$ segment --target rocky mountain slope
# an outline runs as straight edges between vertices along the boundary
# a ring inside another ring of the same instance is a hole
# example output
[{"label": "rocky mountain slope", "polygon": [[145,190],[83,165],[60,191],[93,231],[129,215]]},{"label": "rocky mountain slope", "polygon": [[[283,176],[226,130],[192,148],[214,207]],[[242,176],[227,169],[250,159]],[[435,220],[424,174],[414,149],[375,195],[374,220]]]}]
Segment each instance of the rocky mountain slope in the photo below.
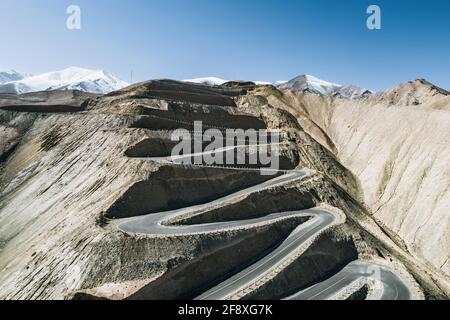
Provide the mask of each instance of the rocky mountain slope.
[{"label": "rocky mountain slope", "polygon": [[[41,113],[26,112],[33,102],[24,100],[20,110],[0,110],[0,125],[20,134],[14,138],[12,132],[0,131],[1,135],[18,141],[14,151],[5,155],[0,168],[0,299],[94,298],[123,299],[163,298],[192,298],[210,288],[223,278],[242,270],[275,248],[304,221],[294,215],[229,229],[173,235],[140,235],[123,233],[117,226],[123,218],[134,218],[146,213],[166,213],[198,204],[202,209],[177,218],[174,224],[193,224],[263,218],[281,211],[305,210],[325,204],[341,216],[335,225],[310,241],[273,274],[264,279],[240,297],[280,298],[328,278],[354,260],[381,261],[408,280],[415,293],[424,291],[428,298],[442,298],[450,295],[450,290],[445,278],[424,266],[380,228],[358,201],[363,198],[359,182],[338,160],[335,155],[317,142],[304,130],[294,114],[273,105],[267,89],[280,98],[280,92],[271,87],[239,87],[239,82],[230,87],[214,87],[165,80],[140,83],[101,97],[89,98],[77,112],[67,109],[56,113],[48,106],[42,106]],[[311,172],[305,178],[235,197],[218,207],[206,205],[234,192],[261,184],[269,180],[245,165],[239,168],[183,166],[163,161],[147,161],[145,157],[159,157],[167,155],[171,132],[178,128],[192,129],[194,120],[201,120],[211,128],[263,128],[284,132],[281,153],[293,165]]]},{"label": "rocky mountain slope", "polygon": [[450,216],[448,215],[450,207],[450,174],[448,168],[450,161],[450,96],[447,92],[423,80],[416,80],[392,88],[383,93],[375,94],[363,100],[351,101],[288,91],[282,92],[266,88],[265,95],[273,105],[290,111],[297,117],[304,128],[338,157],[342,163],[358,177],[364,194],[364,201],[380,225],[390,234],[398,238],[413,255],[448,277],[450,273]]}]

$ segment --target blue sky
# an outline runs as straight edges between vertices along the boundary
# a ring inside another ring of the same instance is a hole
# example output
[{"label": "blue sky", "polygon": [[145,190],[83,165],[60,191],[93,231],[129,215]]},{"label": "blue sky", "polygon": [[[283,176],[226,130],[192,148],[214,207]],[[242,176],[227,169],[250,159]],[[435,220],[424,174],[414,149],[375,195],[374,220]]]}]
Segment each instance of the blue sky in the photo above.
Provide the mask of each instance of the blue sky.
[{"label": "blue sky", "polygon": [[[243,79],[273,81],[290,79],[299,74],[311,74],[323,79],[344,84],[357,84],[373,90],[382,90],[398,83],[418,78],[423,78],[450,90],[450,1],[446,0],[341,0],[128,0],[0,0],[0,70],[12,69],[35,74],[74,66],[105,69],[129,82],[131,69],[137,81],[163,77],[181,79],[205,76],[216,76],[228,79]],[[366,9],[371,4],[380,5],[382,12],[382,30],[373,31],[366,29]],[[66,28],[66,9],[71,3],[81,6],[82,30],[71,31]]]}]

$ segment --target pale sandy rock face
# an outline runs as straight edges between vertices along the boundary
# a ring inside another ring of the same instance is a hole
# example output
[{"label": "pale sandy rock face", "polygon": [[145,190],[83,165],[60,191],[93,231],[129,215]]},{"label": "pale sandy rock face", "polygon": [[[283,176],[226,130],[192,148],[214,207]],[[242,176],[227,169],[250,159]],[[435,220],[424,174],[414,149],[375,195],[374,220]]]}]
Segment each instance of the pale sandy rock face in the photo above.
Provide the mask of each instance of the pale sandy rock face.
[{"label": "pale sandy rock face", "polygon": [[6,157],[20,141],[20,134],[16,129],[0,125],[0,161],[1,161],[7,158]]},{"label": "pale sandy rock face", "polygon": [[413,254],[430,262],[439,269],[450,275],[449,257],[450,253],[450,173],[448,165],[450,161],[450,142],[449,138],[450,112],[442,110],[423,110],[419,107],[409,108],[378,105],[356,105],[344,103],[336,106],[333,118],[327,131],[337,146],[339,159],[359,177],[365,194],[365,202],[372,210],[376,218],[401,237]]},{"label": "pale sandy rock face", "polygon": [[448,275],[450,274],[450,169],[450,98],[447,92],[422,80],[416,80],[362,100],[354,101],[320,97],[314,95],[288,92],[264,92],[272,104],[290,111],[297,116],[301,125],[314,137],[337,155],[340,161],[359,178],[364,195],[364,200],[378,221],[389,232],[400,237],[412,254]]},{"label": "pale sandy rock face", "polygon": [[450,94],[449,92],[430,83],[423,79],[417,79],[419,80],[412,81],[399,85],[387,90],[387,91],[370,96],[368,100],[370,101],[382,103],[387,105],[404,106],[410,106],[421,105],[426,108],[431,108],[438,109],[445,108],[449,109],[449,100]]},{"label": "pale sandy rock face", "polygon": [[[286,111],[295,116],[304,130],[312,135],[319,143],[330,151],[336,154],[336,148],[334,144],[323,129],[322,130],[321,122],[316,123],[317,119],[326,121],[328,117],[324,113],[330,108],[332,103],[335,99],[315,94],[296,93],[289,90],[284,90],[281,92],[271,87],[262,87],[257,90],[257,94],[267,97],[269,104]],[[318,108],[313,107],[317,105],[322,106]]]}]

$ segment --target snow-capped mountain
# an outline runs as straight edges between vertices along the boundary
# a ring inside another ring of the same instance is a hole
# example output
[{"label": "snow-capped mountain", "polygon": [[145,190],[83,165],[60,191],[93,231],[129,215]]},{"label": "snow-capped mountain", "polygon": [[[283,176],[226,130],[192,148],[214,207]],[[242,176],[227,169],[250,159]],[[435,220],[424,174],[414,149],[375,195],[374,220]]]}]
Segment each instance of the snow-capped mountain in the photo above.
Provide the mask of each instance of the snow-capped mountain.
[{"label": "snow-capped mountain", "polygon": [[289,81],[285,80],[281,80],[274,82],[272,85],[276,87],[280,86],[287,83]]},{"label": "snow-capped mountain", "polygon": [[374,93],[373,92],[364,88],[359,87],[354,85],[345,85],[347,86],[342,86],[339,90],[335,92],[334,96],[339,98],[348,99],[361,99],[365,98],[370,95]]},{"label": "snow-capped mountain", "polygon": [[203,84],[212,86],[217,85],[221,85],[224,83],[228,82],[230,80],[225,80],[220,78],[214,77],[204,77],[202,78],[198,78],[182,80],[184,82],[188,82],[192,83]]},{"label": "snow-capped mountain", "polygon": [[[295,91],[307,92],[317,94],[345,99],[362,99],[373,93],[369,90],[353,85],[342,85],[322,80],[316,77],[309,75],[301,75],[289,81],[277,81],[273,83],[265,81],[254,81],[255,84],[260,85],[269,85],[271,84],[279,89],[285,89]],[[204,78],[199,78],[183,80],[184,82],[188,82],[209,85],[221,85],[230,81],[216,77],[202,77]]]},{"label": "snow-capped mountain", "polygon": [[345,86],[338,84],[325,81],[310,75],[302,75],[284,83],[277,84],[277,83],[274,84],[277,88],[282,89],[289,89],[287,90],[306,92],[342,98],[351,99],[359,99],[363,98],[372,93],[371,91],[352,85],[347,85]]},{"label": "snow-capped mountain", "polygon": [[279,89],[288,89],[294,91],[300,91],[305,92],[316,93],[329,96],[332,96],[341,86],[337,84],[328,82],[309,75],[301,75],[285,83],[278,86]]},{"label": "snow-capped mountain", "polygon": [[21,80],[25,78],[25,76],[17,72],[18,71],[10,70],[12,71],[8,71],[0,72],[0,84],[3,84],[9,82]]},{"label": "snow-capped mountain", "polygon": [[129,84],[110,74],[101,70],[92,70],[75,67],[71,67],[60,71],[51,72],[35,76],[26,77],[22,79],[5,83],[0,86],[0,93],[23,93],[39,91],[73,89],[87,92],[103,94],[120,89],[129,85]]}]

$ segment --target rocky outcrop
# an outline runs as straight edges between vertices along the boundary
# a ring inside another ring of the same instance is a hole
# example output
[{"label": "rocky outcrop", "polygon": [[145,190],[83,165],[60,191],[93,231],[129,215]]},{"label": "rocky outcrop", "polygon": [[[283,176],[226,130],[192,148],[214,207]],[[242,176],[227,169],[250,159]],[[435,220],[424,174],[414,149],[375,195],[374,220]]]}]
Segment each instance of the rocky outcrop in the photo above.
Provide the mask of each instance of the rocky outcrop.
[{"label": "rocky outcrop", "polygon": [[224,88],[243,88],[254,87],[256,84],[254,82],[248,81],[240,81],[234,80],[236,81],[229,81],[222,84],[220,86]]},{"label": "rocky outcrop", "polygon": [[191,225],[217,222],[228,221],[233,221],[257,218],[276,212],[300,211],[312,208],[320,203],[318,196],[314,190],[305,190],[301,188],[291,188],[279,187],[255,194],[253,194],[239,202],[208,211],[199,215],[185,217],[177,221],[172,222],[182,225]]},{"label": "rocky outcrop", "polygon": [[83,111],[86,106],[89,99],[94,99],[99,96],[94,94],[73,90],[64,90],[62,91],[45,91],[30,93],[15,95],[17,94],[0,94],[0,109],[2,110],[28,112],[48,113],[63,112],[76,112]]},{"label": "rocky outcrop", "polygon": [[247,172],[210,168],[182,168],[168,166],[160,168],[157,172],[150,175],[146,180],[140,181],[129,188],[107,211],[105,217],[112,219],[125,218],[159,212],[169,211],[202,203],[206,203],[216,199],[268,180],[271,176],[262,176],[259,171]]},{"label": "rocky outcrop", "polygon": [[448,101],[450,96],[449,92],[432,84],[424,79],[420,79],[408,82],[394,87],[384,92],[375,95],[369,100],[387,105],[404,106],[414,106],[421,105],[427,108],[441,109],[445,107],[448,111]]},{"label": "rocky outcrop", "polygon": [[19,145],[23,136],[28,130],[32,125],[37,116],[36,114],[29,114],[9,112],[7,113],[0,113],[0,170],[3,166],[3,164]]},{"label": "rocky outcrop", "polygon": [[17,129],[9,127],[4,126],[0,126],[0,162],[3,162],[9,156],[20,141],[20,134]]}]

